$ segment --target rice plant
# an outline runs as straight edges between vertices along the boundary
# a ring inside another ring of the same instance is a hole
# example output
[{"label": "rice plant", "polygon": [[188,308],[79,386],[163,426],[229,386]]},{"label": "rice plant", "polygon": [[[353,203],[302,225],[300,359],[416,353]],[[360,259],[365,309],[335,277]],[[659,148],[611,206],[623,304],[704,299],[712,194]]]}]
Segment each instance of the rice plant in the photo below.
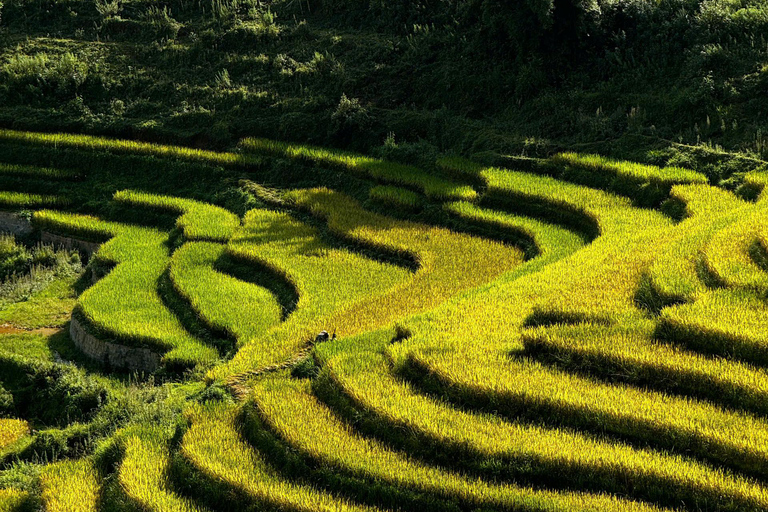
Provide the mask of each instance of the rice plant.
[{"label": "rice plant", "polygon": [[41,496],[46,510],[50,512],[97,512],[100,495],[100,487],[98,474],[93,462],[87,459],[66,461],[45,466],[40,477]]},{"label": "rice plant", "polygon": [[[420,266],[411,277],[407,271],[390,265],[381,267],[394,277],[386,280],[364,269],[373,265],[370,259],[364,267],[361,260],[350,258],[360,269],[348,265],[322,272],[318,266],[323,260],[302,258],[276,265],[267,259],[268,248],[253,245],[256,240],[255,232],[244,230],[235,236],[230,244],[241,257],[249,257],[245,246],[237,245],[240,238],[249,241],[248,251],[252,251],[270,266],[282,269],[296,284],[300,297],[298,307],[289,322],[274,334],[274,339],[285,339],[279,343],[285,346],[290,337],[294,337],[289,346],[295,346],[303,339],[311,339],[312,331],[307,331],[306,326],[314,325],[314,332],[324,329],[336,330],[339,336],[349,335],[386,324],[404,315],[424,311],[461,292],[484,283],[522,263],[523,255],[519,249],[438,228],[431,228],[410,222],[393,220],[364,210],[350,198],[326,189],[296,190],[286,195],[286,199],[326,220],[330,229],[345,238],[372,248],[412,258]],[[253,353],[266,354],[263,347],[256,345],[243,347],[229,366],[232,373],[238,373],[248,367],[257,367],[251,359]],[[251,219],[273,217],[277,214],[252,211],[246,219],[247,228]],[[303,248],[304,254],[311,254],[312,244]],[[259,229],[263,238],[264,229],[253,223],[251,229]],[[302,320],[306,324],[299,330]],[[341,283],[351,283],[342,288]]]},{"label": "rice plant", "polygon": [[0,133],[0,140],[39,146],[48,146],[56,148],[70,148],[89,151],[103,151],[116,154],[138,154],[177,159],[217,165],[245,167],[258,163],[258,161],[245,155],[232,152],[219,152],[176,146],[157,144],[130,140],[64,133],[43,133],[27,132],[3,129]]},{"label": "rice plant", "polygon": [[750,289],[762,294],[768,293],[768,273],[757,265],[753,259],[750,252],[752,248],[758,241],[761,234],[765,233],[768,226],[768,208],[762,203],[751,209],[731,225],[718,231],[702,250],[704,263],[715,281],[725,286]]},{"label": "rice plant", "polygon": [[711,357],[688,350],[678,345],[654,339],[655,322],[646,321],[644,326],[629,329],[623,326],[586,323],[575,325],[557,325],[530,329],[522,334],[526,352],[536,359],[555,366],[583,372],[611,381],[626,382],[645,387],[704,399],[736,409],[750,411],[764,416],[768,411],[768,374],[762,369],[737,361]]},{"label": "rice plant", "polygon": [[140,206],[169,211],[180,214],[176,224],[188,240],[208,240],[225,242],[240,225],[240,219],[234,214],[223,208],[206,203],[190,199],[158,195],[128,190],[123,190],[115,193],[114,197],[115,201],[132,206]]},{"label": "rice plant", "polygon": [[[258,413],[266,424],[293,447],[319,462],[373,481],[383,481],[399,488],[406,488],[437,495],[475,507],[491,507],[505,510],[532,509],[575,511],[580,510],[603,510],[607,511],[654,510],[653,506],[607,496],[579,493],[540,491],[512,485],[497,485],[435,466],[431,466],[410,458],[402,452],[393,451],[382,443],[362,436],[340,421],[310,393],[310,382],[291,380],[277,373],[254,384],[253,397]],[[323,432],[322,438],[317,436],[316,432]]]},{"label": "rice plant", "polygon": [[451,407],[442,401],[424,395],[391,374],[386,358],[375,352],[386,347],[393,334],[386,331],[359,336],[335,345],[320,345],[318,349],[325,373],[320,377],[329,379],[330,386],[338,390],[360,410],[374,417],[374,423],[386,426],[378,429],[390,442],[413,449],[420,445],[428,454],[441,453],[447,459],[478,470],[483,461],[493,460],[497,472],[501,469],[511,478],[527,478],[573,488],[597,486],[606,491],[619,493],[673,507],[682,499],[689,503],[715,506],[723,510],[761,510],[768,502],[768,490],[752,481],[686,458],[648,449],[640,449],[616,442],[602,441],[570,431],[502,420],[496,415],[465,412]]},{"label": "rice plant", "polygon": [[172,492],[169,477],[170,466],[169,441],[167,434],[159,429],[144,429],[135,433],[131,432],[124,433],[122,444],[124,448],[124,456],[119,469],[118,475],[120,484],[128,499],[143,509],[155,512],[205,512],[204,508],[198,506],[190,500],[179,496]]},{"label": "rice plant", "polygon": [[46,211],[38,211],[33,218],[35,223],[48,229],[69,234],[109,239],[100,249],[96,255],[99,260],[116,264],[115,268],[105,277],[89,288],[79,298],[76,311],[96,330],[95,334],[106,340],[114,340],[131,346],[146,347],[164,354],[163,359],[168,365],[188,367],[199,363],[211,365],[218,357],[216,350],[190,335],[177,318],[167,309],[158,293],[157,281],[169,266],[168,235],[157,230],[103,221],[95,217]]},{"label": "rice plant", "polygon": [[667,246],[667,250],[653,262],[648,272],[648,278],[653,289],[667,304],[676,302],[693,300],[697,295],[706,291],[706,286],[699,277],[699,267],[702,251],[716,233],[749,213],[750,206],[736,197],[732,193],[704,185],[689,185],[672,188],[671,197],[686,204],[687,217],[678,226],[679,236]]},{"label": "rice plant", "polygon": [[568,152],[555,155],[551,160],[554,164],[570,166],[583,169],[595,174],[606,173],[612,174],[618,177],[642,183],[656,183],[671,188],[671,186],[679,184],[694,183],[706,184],[707,180],[705,175],[692,170],[679,167],[661,167],[636,163],[628,161],[620,161],[593,154],[583,154]]},{"label": "rice plant", "polygon": [[356,173],[389,183],[415,187],[423,191],[428,197],[439,199],[472,200],[478,195],[470,186],[453,183],[427,173],[416,167],[351,153],[312,146],[293,144],[265,139],[244,139],[240,144],[246,151],[274,155],[315,164],[325,165]]},{"label": "rice plant", "polygon": [[29,510],[34,502],[28,492],[12,488],[6,488],[4,489],[0,489],[0,511],[5,512],[20,512]]},{"label": "rice plant", "polygon": [[763,299],[747,291],[723,289],[710,292],[699,297],[695,302],[670,307],[662,310],[659,325],[659,335],[665,339],[711,354],[727,355],[733,358],[762,365],[768,364],[768,306]]},{"label": "rice plant", "polygon": [[[703,174],[676,167],[656,167],[566,152],[548,159],[498,157],[531,172],[488,166],[454,157],[438,160],[439,176],[411,166],[342,151],[249,138],[233,153],[87,136],[0,131],[0,140],[48,158],[58,147],[108,155],[111,163],[136,154],[220,167],[224,188],[188,193],[196,199],[154,193],[170,187],[130,173],[90,182],[87,171],[0,164],[0,174],[59,184],[67,194],[0,192],[0,203],[11,209],[55,208],[92,185],[105,192],[70,206],[110,218],[45,209],[32,213],[32,224],[42,231],[100,245],[87,267],[99,271],[92,281],[70,272],[53,294],[69,293],[69,302],[57,301],[97,342],[162,358],[164,369],[147,380],[140,405],[132,404],[133,377],[107,375],[120,361],[107,358],[88,370],[104,374],[105,391],[66,369],[82,361],[65,335],[37,329],[66,325],[64,317],[27,323],[23,311],[37,311],[45,297],[36,292],[2,311],[8,334],[0,334],[0,403],[9,416],[25,418],[29,407],[18,396],[53,393],[66,406],[81,399],[100,402],[94,414],[68,408],[68,427],[51,429],[38,418],[0,420],[0,455],[36,461],[4,469],[0,482],[25,491],[0,491],[0,508],[43,506],[48,510],[132,509],[193,512],[220,508],[306,511],[455,510],[761,511],[768,509],[768,405],[768,317],[764,177],[747,173],[741,195],[710,185]],[[314,184],[322,174],[283,173],[277,160],[272,183],[238,188],[230,186],[262,159],[257,155],[276,156],[378,183],[342,192]],[[150,225],[158,216],[147,216],[140,226],[119,221],[126,210],[170,212],[177,222],[170,233]],[[211,332],[234,342],[220,351],[210,345]],[[107,442],[91,458],[93,431]],[[2,239],[10,261],[14,262],[13,239]],[[67,460],[37,465],[49,455]]]},{"label": "rice plant", "polygon": [[30,433],[30,428],[27,422],[25,420],[4,418],[0,420],[0,450],[4,450],[6,449]]},{"label": "rice plant", "polygon": [[66,169],[9,164],[5,163],[0,163],[0,176],[13,176],[54,180],[65,180],[79,178],[82,174],[80,171],[72,169]]},{"label": "rice plant", "polygon": [[250,262],[259,267],[265,267],[291,284],[298,293],[298,303],[287,321],[266,333],[259,333],[243,345],[231,362],[214,370],[216,377],[225,377],[278,363],[288,358],[309,341],[321,330],[342,329],[346,326],[333,321],[334,314],[368,298],[406,283],[411,274],[408,270],[395,265],[377,262],[350,251],[333,248],[322,241],[316,229],[295,220],[285,213],[255,209],[246,215],[242,229],[235,233],[228,245],[228,252],[242,261]]},{"label": "rice plant", "polygon": [[69,203],[66,199],[59,196],[7,191],[0,191],[0,207],[11,209],[43,207],[61,206],[65,206]]},{"label": "rice plant", "polygon": [[419,195],[409,190],[398,187],[388,186],[374,186],[369,192],[369,198],[387,205],[412,209],[418,207],[419,203]]},{"label": "rice plant", "polygon": [[170,277],[176,289],[191,305],[194,310],[214,329],[225,332],[241,345],[262,336],[281,321],[282,309],[272,292],[260,286],[238,280],[215,269],[216,262],[227,252],[225,246],[207,242],[191,242],[184,245],[174,253],[170,267]]},{"label": "rice plant", "polygon": [[246,443],[238,432],[235,422],[237,411],[231,407],[210,405],[205,407],[197,406],[187,412],[192,425],[183,438],[181,452],[197,469],[215,482],[238,491],[254,502],[280,509],[287,509],[305,512],[374,512],[382,509],[353,504],[347,500],[309,486],[287,480],[269,467],[261,454]]}]

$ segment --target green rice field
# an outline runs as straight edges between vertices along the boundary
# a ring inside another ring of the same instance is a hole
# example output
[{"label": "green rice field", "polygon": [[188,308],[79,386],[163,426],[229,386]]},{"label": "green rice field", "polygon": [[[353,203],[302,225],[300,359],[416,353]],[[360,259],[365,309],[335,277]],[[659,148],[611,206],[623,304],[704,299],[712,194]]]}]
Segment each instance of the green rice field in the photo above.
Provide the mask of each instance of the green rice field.
[{"label": "green rice field", "polygon": [[107,512],[323,511],[756,512],[768,510],[768,216],[767,177],[756,170],[715,185],[702,173],[677,165],[657,166],[571,151],[493,166],[452,156],[440,157],[430,168],[335,149],[247,137],[225,152],[91,136],[0,130],[0,313],[0,511]]}]

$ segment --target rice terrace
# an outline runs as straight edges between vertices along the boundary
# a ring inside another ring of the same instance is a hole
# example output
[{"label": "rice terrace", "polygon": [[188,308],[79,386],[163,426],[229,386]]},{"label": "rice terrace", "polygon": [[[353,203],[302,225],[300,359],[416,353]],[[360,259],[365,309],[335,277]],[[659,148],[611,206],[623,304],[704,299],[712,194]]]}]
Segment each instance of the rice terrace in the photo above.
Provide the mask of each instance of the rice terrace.
[{"label": "rice terrace", "polygon": [[768,6],[761,0],[392,0],[5,0],[0,8],[0,512],[333,512],[768,512],[768,134]]}]

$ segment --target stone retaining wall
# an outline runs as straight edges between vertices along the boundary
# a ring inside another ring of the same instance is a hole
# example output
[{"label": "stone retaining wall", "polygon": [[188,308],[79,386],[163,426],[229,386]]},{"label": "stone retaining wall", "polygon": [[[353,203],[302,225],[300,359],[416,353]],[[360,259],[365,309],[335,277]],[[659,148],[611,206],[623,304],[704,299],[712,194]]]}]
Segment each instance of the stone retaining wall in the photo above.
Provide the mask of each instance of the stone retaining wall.
[{"label": "stone retaining wall", "polygon": [[[84,354],[93,359],[117,368],[127,369],[133,371],[154,372],[160,365],[162,359],[160,355],[146,348],[129,347],[114,343],[102,341],[87,332],[73,315],[70,325],[70,335],[75,344]],[[40,236],[43,243],[52,244],[70,250],[82,251],[89,258],[99,249],[100,244],[63,236],[43,231]],[[34,231],[33,226],[29,220],[11,212],[0,211],[0,232],[9,232],[19,236],[28,236]],[[94,284],[101,276],[93,272],[91,277]]]},{"label": "stone retaining wall", "polygon": [[133,371],[154,372],[161,365],[161,356],[146,348],[129,347],[115,343],[102,341],[87,332],[73,315],[70,325],[70,335],[76,346],[85,354],[91,358],[116,368],[127,369]]}]

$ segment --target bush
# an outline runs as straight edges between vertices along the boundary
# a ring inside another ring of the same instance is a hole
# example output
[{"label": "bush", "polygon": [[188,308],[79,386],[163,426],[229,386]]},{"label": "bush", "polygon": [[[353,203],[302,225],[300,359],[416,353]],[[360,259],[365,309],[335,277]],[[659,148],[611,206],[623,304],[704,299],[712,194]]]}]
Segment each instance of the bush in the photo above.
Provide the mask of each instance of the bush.
[{"label": "bush", "polygon": [[10,89],[22,95],[32,93],[40,97],[51,95],[60,98],[70,98],[79,92],[82,88],[89,76],[89,65],[70,52],[66,52],[60,55],[41,52],[30,56],[22,54],[13,55],[1,70]]}]

